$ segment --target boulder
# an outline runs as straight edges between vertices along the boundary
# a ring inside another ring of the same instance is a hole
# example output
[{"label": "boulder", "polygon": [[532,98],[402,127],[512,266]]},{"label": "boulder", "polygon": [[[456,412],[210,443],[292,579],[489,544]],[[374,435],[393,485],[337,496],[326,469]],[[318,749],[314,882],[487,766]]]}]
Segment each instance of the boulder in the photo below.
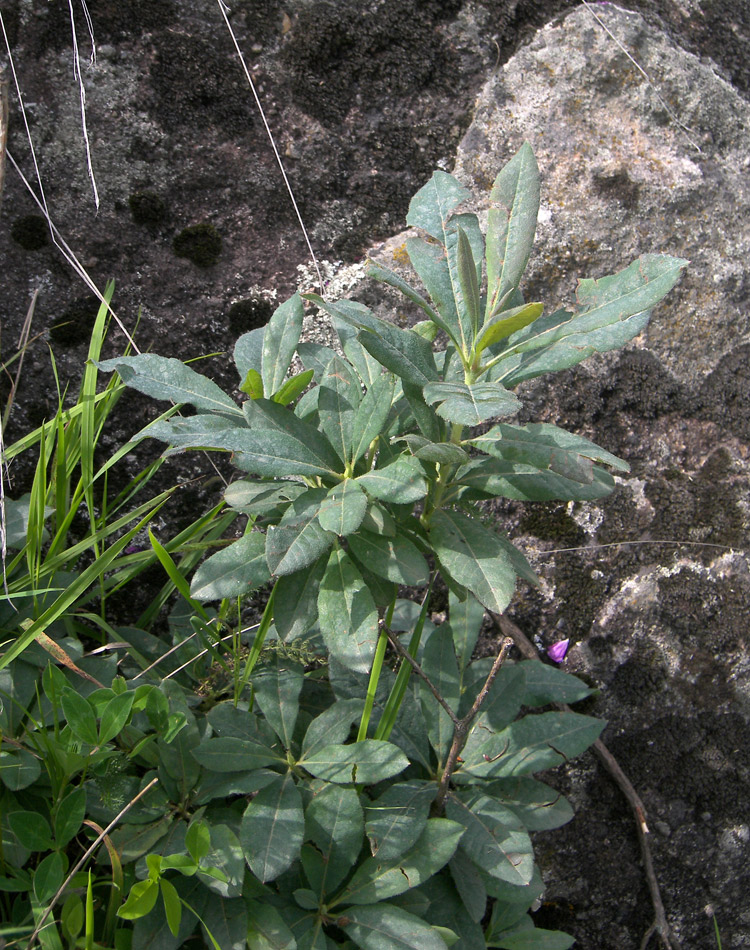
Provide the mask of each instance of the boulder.
[{"label": "boulder", "polygon": [[[691,259],[685,279],[654,313],[648,331],[624,352],[598,357],[550,382],[545,378],[526,386],[523,417],[554,422],[590,436],[631,463],[631,472],[603,504],[502,505],[495,509],[542,575],[541,590],[520,592],[511,614],[541,648],[568,637],[573,645],[563,666],[602,687],[590,709],[610,722],[603,737],[645,800],[656,869],[674,933],[684,947],[712,947],[714,911],[726,946],[744,946],[750,939],[746,894],[750,861],[750,756],[747,740],[750,719],[748,459],[750,380],[748,305],[750,234],[750,107],[711,65],[684,51],[638,15],[607,4],[597,4],[549,23],[487,82],[477,102],[473,122],[459,146],[454,174],[481,194],[523,140],[531,141],[542,171],[542,212],[525,294],[555,309],[574,296],[576,279],[613,273],[643,252],[664,252]],[[580,814],[563,833],[539,840],[548,890],[539,917],[569,928],[582,950],[637,948],[653,917],[627,809],[607,777],[586,760],[568,769],[559,787],[572,795]]]}]

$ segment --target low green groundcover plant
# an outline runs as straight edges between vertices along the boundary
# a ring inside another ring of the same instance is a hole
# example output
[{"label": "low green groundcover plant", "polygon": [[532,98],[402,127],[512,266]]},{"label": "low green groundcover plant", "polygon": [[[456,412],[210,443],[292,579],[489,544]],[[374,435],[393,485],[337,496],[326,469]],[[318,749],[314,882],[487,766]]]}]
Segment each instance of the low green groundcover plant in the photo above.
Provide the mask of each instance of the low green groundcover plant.
[{"label": "low green groundcover plant", "polygon": [[[329,950],[334,946],[403,950],[567,948],[572,937],[535,928],[529,913],[544,892],[529,833],[556,827],[573,816],[566,799],[532,776],[582,752],[599,736],[602,721],[544,707],[579,701],[591,692],[583,682],[541,663],[507,661],[507,642],[495,657],[472,658],[486,611],[505,611],[518,578],[537,583],[525,556],[481,512],[481,502],[497,497],[535,501],[596,499],[609,493],[625,463],[585,438],[546,424],[515,425],[520,383],[622,345],[644,330],[652,308],[674,286],[686,261],[646,254],[617,275],[579,282],[575,307],[544,316],[541,303],[524,301],[519,287],[532,246],[539,204],[539,174],[531,149],[526,144],[496,177],[485,236],[474,214],[456,212],[470,194],[454,177],[438,171],[412,201],[406,222],[427,235],[408,239],[407,250],[427,297],[378,264],[369,266],[371,276],[403,292],[425,315],[413,329],[401,329],[354,301],[295,295],[278,308],[266,327],[241,336],[234,350],[243,404],[179,361],[148,354],[98,363],[147,395],[195,407],[194,416],[163,418],[140,433],[165,441],[170,453],[196,448],[228,451],[244,476],[224,492],[228,507],[248,517],[245,534],[200,564],[182,600],[197,616],[226,622],[247,594],[271,584],[265,611],[246,648],[238,637],[227,693],[200,697],[184,670],[137,683],[132,671],[84,697],[71,690],[68,674],[49,666],[30,731],[55,738],[73,762],[92,760],[68,792],[85,800],[78,810],[103,828],[140,792],[144,792],[105,840],[97,886],[78,874],[40,932],[75,945],[177,950],[199,927],[206,945],[223,949]],[[44,841],[31,842],[29,810],[16,800],[8,822],[17,848],[40,852],[55,843],[61,811],[51,816]],[[300,342],[305,299],[330,315],[339,346]],[[37,927],[63,879],[64,845],[56,844],[54,888],[44,876],[32,900]],[[449,590],[447,620],[435,627],[428,616],[429,596],[439,576]],[[29,877],[35,884],[48,855]]]}]

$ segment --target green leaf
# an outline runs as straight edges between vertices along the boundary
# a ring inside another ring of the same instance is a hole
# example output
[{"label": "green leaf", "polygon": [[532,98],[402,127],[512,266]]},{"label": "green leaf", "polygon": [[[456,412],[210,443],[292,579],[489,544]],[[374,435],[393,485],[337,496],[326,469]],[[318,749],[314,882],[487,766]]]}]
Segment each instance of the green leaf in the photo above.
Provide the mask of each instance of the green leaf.
[{"label": "green leaf", "polygon": [[598,737],[605,725],[604,721],[574,713],[560,712],[550,712],[537,715],[528,715],[488,738],[484,744],[477,746],[473,753],[473,760],[467,759],[460,772],[470,775],[482,777],[498,777],[527,774],[555,767],[586,750]]},{"label": "green leaf", "polygon": [[346,480],[330,489],[319,510],[318,519],[323,528],[338,536],[346,536],[351,534],[359,528],[367,510],[367,497],[359,484],[350,479]]},{"label": "green leaf", "polygon": [[381,364],[402,380],[420,388],[430,381],[439,379],[434,360],[432,345],[418,334],[410,330],[403,330],[381,320],[376,330],[364,329],[359,333],[357,338],[365,349]]},{"label": "green leaf", "polygon": [[[301,860],[308,880],[314,880],[315,890],[299,888],[293,892],[294,901],[303,909],[317,911],[321,903],[320,896],[324,893],[323,888],[325,873],[318,875],[317,870],[324,868],[324,860],[322,855],[309,845],[302,845]],[[309,866],[305,861],[305,857],[315,862],[316,870],[312,872]]]},{"label": "green leaf", "polygon": [[[297,352],[299,357],[306,369],[312,369],[316,376],[320,379],[328,374],[331,363],[336,360],[341,360],[340,356],[332,347],[313,342],[303,342],[298,345]],[[349,373],[348,367],[345,372]]]},{"label": "green leaf", "polygon": [[384,373],[376,378],[369,387],[358,407],[352,424],[352,443],[351,460],[354,464],[367,452],[373,440],[379,436],[384,429],[390,412],[395,390],[395,377],[389,373]]},{"label": "green leaf", "polygon": [[470,860],[464,851],[459,848],[452,857],[449,867],[454,884],[467,912],[473,921],[479,923],[483,920],[487,907],[487,893],[481,873],[474,863]]},{"label": "green leaf", "polygon": [[70,688],[66,688],[62,693],[61,700],[64,715],[72,732],[80,741],[94,746],[98,744],[98,732],[96,724],[96,716],[93,708],[88,700]]},{"label": "green leaf", "polygon": [[398,774],[408,766],[409,762],[403,752],[390,742],[371,739],[366,739],[350,745],[329,745],[311,755],[304,757],[297,763],[316,777],[325,781],[343,784],[356,783],[366,785],[386,780]]},{"label": "green leaf", "polygon": [[[402,388],[405,401],[422,435],[432,442],[442,442],[445,437],[444,425],[436,415],[434,410],[428,406],[423,395],[422,388],[402,380]],[[407,428],[413,430],[413,425],[407,414],[402,414],[396,419],[393,412],[390,419],[391,431],[395,423],[397,435],[401,433]],[[400,410],[400,400],[393,409]]]},{"label": "green leaf", "polygon": [[502,461],[494,458],[473,459],[456,473],[456,479],[465,489],[461,499],[469,498],[504,497],[526,501],[573,500],[593,500],[608,495],[615,486],[612,476],[599,466],[592,466],[592,483],[585,484],[565,478],[549,470],[540,470],[529,464]]},{"label": "green leaf", "polygon": [[231,483],[224,491],[224,498],[226,503],[237,510],[250,514],[263,514],[279,506],[284,506],[306,491],[306,486],[292,481],[278,482],[254,481],[242,479]]},{"label": "green leaf", "polygon": [[641,256],[622,272],[596,280],[580,281],[577,293],[579,308],[575,313],[560,311],[541,319],[512,337],[497,364],[500,379],[509,387],[546,372],[569,367],[583,360],[592,352],[605,352],[623,345],[643,330],[648,324],[651,310],[674,286],[688,262],[682,259],[653,254]]},{"label": "green leaf", "polygon": [[119,735],[129,719],[135,697],[134,691],[128,691],[112,698],[107,704],[101,714],[99,730],[99,744],[102,745]]},{"label": "green leaf", "polygon": [[531,926],[531,928],[515,929],[505,934],[498,934],[494,936],[491,946],[506,950],[567,950],[575,944],[575,939],[569,935],[559,931],[551,931]]},{"label": "green leaf", "polygon": [[289,868],[299,856],[304,836],[304,821],[301,797],[290,772],[261,789],[245,810],[240,827],[240,840],[248,865],[257,878],[263,882],[273,880]]},{"label": "green leaf", "polygon": [[363,950],[425,950],[446,950],[446,945],[436,929],[424,923],[417,917],[395,906],[384,902],[379,904],[358,906],[346,909],[336,921],[337,925]]},{"label": "green leaf", "polygon": [[421,587],[429,582],[429,568],[418,548],[401,533],[392,538],[383,537],[361,529],[349,538],[349,546],[354,555],[373,572],[389,580],[404,585]]},{"label": "green leaf", "polygon": [[[488,730],[496,732],[510,724],[516,717],[521,707],[525,685],[524,668],[527,662],[517,663],[506,661],[497,675],[481,708],[481,713],[470,733],[466,747],[486,739]],[[462,684],[463,700],[461,715],[467,713],[473,699],[483,687],[494,661],[494,657],[485,657],[472,662],[465,673]],[[468,752],[462,756],[467,761]]]},{"label": "green leaf", "polygon": [[373,599],[353,561],[342,549],[337,547],[331,554],[320,587],[318,598],[318,609],[320,629],[327,647],[333,656],[350,669],[360,672],[368,672],[374,655],[379,633],[378,624],[378,613]]},{"label": "green leaf", "polygon": [[30,851],[46,851],[54,849],[55,845],[52,839],[50,826],[44,815],[34,811],[14,811],[7,816],[8,824],[22,846]]},{"label": "green leaf", "polygon": [[593,481],[593,463],[598,462],[625,472],[629,471],[628,464],[585,438],[549,424],[530,424],[526,426],[516,426],[499,423],[487,433],[472,440],[474,446],[505,462],[524,464],[542,470],[548,469],[565,478],[587,484]]},{"label": "green leaf", "polygon": [[117,912],[118,917],[128,920],[134,920],[145,916],[153,909],[159,894],[159,886],[156,880],[148,879],[136,883],[132,886],[127,899]]},{"label": "green leaf", "polygon": [[459,204],[471,197],[470,191],[462,185],[451,175],[442,171],[435,171],[430,179],[414,196],[411,200],[406,220],[408,227],[418,227],[440,242],[445,244],[445,233],[450,215]]},{"label": "green leaf", "polygon": [[96,361],[95,364],[103,373],[117,371],[125,384],[149,396],[162,400],[169,400],[177,404],[187,403],[205,411],[219,412],[231,416],[239,416],[241,411],[232,399],[227,395],[211,380],[197,373],[177,359],[161,357],[155,354],[142,354],[137,356],[123,356],[104,361]]},{"label": "green leaf", "polygon": [[527,777],[513,777],[495,781],[483,787],[486,793],[514,812],[529,831],[551,830],[564,825],[574,817],[573,809],[567,800],[558,792],[538,780]]},{"label": "green leaf", "polygon": [[530,145],[526,142],[499,173],[490,194],[490,208],[488,217],[486,257],[488,293],[486,317],[490,316],[499,302],[507,292],[518,287],[527,265],[534,239],[540,200],[540,179],[538,166]]},{"label": "green leaf", "polygon": [[233,737],[219,737],[203,740],[192,752],[193,758],[203,767],[214,772],[241,772],[250,771],[281,762],[286,762],[285,757],[256,741],[241,739]]},{"label": "green leaf", "polygon": [[248,918],[247,943],[249,950],[297,950],[297,944],[291,931],[276,908],[267,903],[256,900],[247,900]]},{"label": "green leaf", "polygon": [[[482,269],[481,264],[484,257],[484,242],[476,215],[472,213],[453,216],[445,233],[444,243],[446,247],[448,268],[453,296],[455,300],[461,335],[461,343],[459,348],[468,358],[471,354],[479,325],[479,289],[482,278]],[[462,242],[461,234],[463,234],[463,252],[460,246]],[[466,298],[467,291],[471,299]],[[466,289],[462,281],[467,283]]]},{"label": "green leaf", "polygon": [[323,529],[318,520],[318,515],[321,505],[327,494],[327,489],[311,489],[293,501],[276,527],[269,528],[266,537],[266,556],[269,567],[273,575],[279,576],[293,573],[311,565],[326,551],[331,547],[335,539],[335,535]]},{"label": "green leaf", "polygon": [[318,410],[321,428],[328,438],[342,462],[348,462],[352,449],[353,427],[356,411],[362,399],[360,384],[346,362],[335,355],[329,364],[327,372],[321,379],[319,385]]},{"label": "green leaf", "polygon": [[261,533],[250,532],[204,561],[194,575],[190,589],[191,597],[200,602],[236,598],[253,590],[268,582],[270,575],[265,553],[266,539]]},{"label": "green leaf", "polygon": [[286,406],[297,398],[307,387],[312,381],[314,374],[313,370],[308,370],[295,375],[285,382],[273,397],[273,400],[283,406]]},{"label": "green leaf", "polygon": [[190,855],[197,864],[211,851],[211,839],[209,826],[204,820],[194,820],[188,827],[185,838],[185,845]]},{"label": "green leaf", "polygon": [[359,866],[343,892],[337,897],[336,904],[374,904],[402,893],[411,888],[417,887],[439,871],[452,857],[464,832],[464,827],[448,819],[434,818],[427,821],[420,837],[411,849],[400,857],[387,861],[380,855],[366,859]]},{"label": "green leaf", "polygon": [[456,582],[469,589],[486,608],[497,613],[502,613],[510,602],[514,591],[516,573],[506,548],[497,535],[475,520],[453,510],[438,510],[433,513],[430,529],[430,538],[435,552],[441,564]]},{"label": "green leaf", "polygon": [[265,334],[265,327],[261,327],[241,335],[236,341],[233,353],[233,358],[241,380],[244,380],[251,369],[260,374],[262,366],[263,339]]},{"label": "green leaf", "polygon": [[53,899],[63,881],[64,876],[63,855],[58,852],[53,852],[45,857],[39,864],[33,874],[33,889],[35,897],[40,904],[45,904]]},{"label": "green leaf", "polygon": [[541,316],[544,308],[541,303],[536,302],[526,304],[507,310],[503,310],[486,322],[476,344],[476,353],[479,354],[489,347],[531,324]]},{"label": "green leaf", "polygon": [[164,907],[165,915],[169,929],[175,938],[178,934],[182,913],[182,905],[174,885],[168,880],[164,878],[159,878],[159,886],[161,893]]},{"label": "green leaf", "polygon": [[248,369],[244,382],[240,385],[240,390],[248,395],[253,399],[263,398],[264,394],[263,381],[259,372],[254,369]]},{"label": "green leaf", "polygon": [[420,238],[407,238],[406,248],[412,265],[428,293],[437,311],[437,315],[430,317],[448,336],[457,349],[469,341],[463,340],[462,330],[458,316],[446,251],[443,246],[428,243]]},{"label": "green leaf", "polygon": [[[458,666],[450,630],[441,626],[436,629],[430,637],[425,646],[421,664],[424,672],[453,711],[457,711],[460,698],[460,680]],[[435,700],[434,696],[424,682],[420,679],[419,684],[422,711],[430,741],[436,753],[440,764],[444,763],[452,742],[455,727],[447,713]]]},{"label": "green leaf", "polygon": [[222,898],[234,898],[242,895],[246,865],[243,849],[237,836],[226,824],[211,824],[211,850],[202,860],[196,876],[204,886]]},{"label": "green leaf", "polygon": [[363,812],[355,789],[334,785],[327,785],[313,796],[305,811],[306,835],[316,846],[322,859],[322,864],[319,868],[319,880],[315,889],[319,898],[333,890],[345,878],[356,861],[361,850],[364,828]]},{"label": "green leaf", "polygon": [[314,294],[305,294],[304,298],[313,302],[331,316],[334,327],[339,338],[345,355],[356,369],[366,387],[371,386],[381,373],[382,368],[363,348],[357,337],[358,331],[363,326],[376,327],[381,323],[367,307],[357,302],[348,300],[340,300],[333,304]]},{"label": "green leaf", "polygon": [[276,593],[274,601],[274,624],[279,635],[283,640],[288,641],[307,636],[319,618],[317,603],[320,585],[329,558],[324,554],[308,569],[279,577],[276,583]]},{"label": "green leaf", "polygon": [[407,434],[393,441],[407,443],[409,449],[416,458],[428,462],[451,465],[461,465],[468,461],[469,457],[461,447],[451,442],[432,442],[424,437],[416,434]]},{"label": "green leaf", "polygon": [[277,653],[275,660],[253,676],[252,681],[255,699],[269,724],[287,749],[291,748],[294,729],[299,711],[299,699],[304,680],[302,667],[290,661],[280,660]]},{"label": "green leaf", "polygon": [[413,781],[391,785],[365,810],[366,830],[373,856],[384,861],[397,859],[411,848],[421,836],[428,819],[430,808],[437,794],[437,788],[434,782]]},{"label": "green leaf", "polygon": [[54,821],[54,835],[56,846],[61,849],[65,847],[79,831],[86,816],[86,802],[87,798],[86,789],[83,785],[69,792],[62,800],[58,806]]},{"label": "green leaf", "polygon": [[408,456],[401,456],[389,464],[366,473],[357,478],[356,482],[375,498],[396,504],[410,504],[423,498],[427,492],[427,482],[423,471],[418,461]]},{"label": "green leaf", "polygon": [[590,687],[579,679],[557,668],[541,662],[523,663],[525,678],[525,690],[523,696],[523,705],[531,707],[547,705],[553,703],[575,703],[595,693],[596,689]]},{"label": "green leaf", "polygon": [[[462,308],[465,312],[473,332],[471,336],[472,341],[476,336],[479,328],[480,310],[480,286],[477,274],[477,265],[473,256],[471,244],[465,230],[457,225],[457,273],[461,296]],[[479,262],[481,267],[481,257]]]},{"label": "green leaf", "polygon": [[299,294],[295,294],[277,308],[265,328],[262,352],[262,374],[266,396],[269,397],[278,392],[283,383],[296,349],[301,334],[304,311],[302,300]]},{"label": "green leaf", "polygon": [[464,826],[466,830],[459,846],[475,864],[489,875],[517,886],[522,886],[531,882],[534,866],[533,851],[530,839],[522,824],[513,812],[485,795],[475,794],[464,801],[451,794],[446,801],[446,814],[453,820]]},{"label": "green leaf", "polygon": [[490,418],[498,416],[515,414],[522,407],[518,397],[497,384],[488,382],[468,384],[457,382],[435,382],[424,386],[424,397],[427,403],[431,405],[438,403],[437,414],[449,421],[475,427]]},{"label": "green leaf", "polygon": [[484,608],[473,595],[468,595],[462,603],[454,594],[449,593],[449,628],[451,632],[460,671],[463,672],[470,662],[484,619]]},{"label": "green leaf", "polygon": [[339,700],[325,710],[310,723],[302,744],[303,757],[312,755],[332,744],[343,744],[349,736],[352,724],[360,718],[362,710],[362,702],[357,698]]},{"label": "green leaf", "polygon": [[202,922],[205,930],[210,932],[216,942],[222,950],[246,950],[248,931],[248,913],[244,901],[240,898],[227,899],[220,897],[209,902],[204,913]]},{"label": "green leaf", "polygon": [[367,530],[388,537],[394,537],[396,534],[396,524],[389,512],[384,508],[373,501],[369,507],[361,526],[363,530]]},{"label": "green leaf", "polygon": [[[398,290],[426,313],[428,320],[423,322],[434,324],[436,333],[438,327],[444,329],[448,334],[452,335],[450,328],[444,325],[440,317],[425,299],[404,280],[391,270],[380,264],[369,260],[365,271],[367,276],[385,283]],[[418,332],[414,326],[415,331]]]}]

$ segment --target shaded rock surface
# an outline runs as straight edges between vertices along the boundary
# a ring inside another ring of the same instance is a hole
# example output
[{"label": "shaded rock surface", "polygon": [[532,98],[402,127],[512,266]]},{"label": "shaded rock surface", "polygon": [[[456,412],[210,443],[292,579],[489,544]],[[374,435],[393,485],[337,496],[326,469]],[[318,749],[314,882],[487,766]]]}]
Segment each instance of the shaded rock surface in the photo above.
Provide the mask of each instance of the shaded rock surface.
[{"label": "shaded rock surface", "polygon": [[[727,949],[750,943],[748,905],[750,764],[748,760],[750,575],[747,568],[750,375],[748,324],[750,9],[745,2],[647,0],[634,4],[646,19],[597,3],[594,12],[650,76],[651,85],[585,8],[536,30],[574,3],[311,0],[238,0],[231,12],[317,250],[327,261],[356,261],[367,246],[399,230],[410,197],[437,165],[452,170],[481,193],[524,139],[532,142],[541,167],[543,212],[526,293],[552,307],[574,294],[575,278],[611,273],[645,250],[690,257],[691,270],[636,345],[562,375],[524,388],[524,418],[549,420],[589,436],[629,461],[632,472],[602,505],[497,505],[496,515],[524,547],[543,579],[540,591],[520,590],[512,609],[516,620],[543,647],[565,636],[575,643],[564,666],[602,686],[601,697],[587,709],[610,720],[604,737],[642,794],[649,812],[655,860],[671,922],[685,949],[715,945],[707,908],[715,908]],[[63,234],[97,281],[118,280],[117,309],[131,328],[141,306],[140,347],[185,358],[228,349],[239,332],[265,323],[276,299],[313,278],[300,232],[217,10],[186,0],[105,0],[91,7],[100,48],[97,69],[86,71],[89,130],[102,207],[94,217],[72,72],[67,5],[18,1],[2,11],[14,48],[50,209]],[[582,950],[635,950],[652,919],[631,819],[618,792],[588,757],[550,780],[571,796],[580,814],[571,826],[537,840],[548,889],[538,922],[574,933]],[[41,288],[36,330],[63,323],[53,343],[63,380],[79,375],[92,303],[57,252],[25,218],[39,211],[9,168],[0,219],[3,359],[17,337],[32,289]],[[43,341],[29,349],[9,435],[11,440],[48,415],[56,403]],[[217,263],[202,269],[173,252],[173,238],[185,228],[204,223],[215,228],[222,241]],[[159,408],[129,395],[110,441],[113,449],[154,416]],[[20,118],[13,110],[10,149],[30,175]],[[227,359],[215,358],[202,367],[228,389],[237,383]],[[381,293],[357,283],[361,267],[336,279],[373,304]],[[209,491],[190,496],[189,513],[208,503]],[[12,474],[19,492],[29,471],[19,463]],[[400,236],[379,251],[399,260]],[[197,459],[185,464],[183,478],[206,469]]]}]

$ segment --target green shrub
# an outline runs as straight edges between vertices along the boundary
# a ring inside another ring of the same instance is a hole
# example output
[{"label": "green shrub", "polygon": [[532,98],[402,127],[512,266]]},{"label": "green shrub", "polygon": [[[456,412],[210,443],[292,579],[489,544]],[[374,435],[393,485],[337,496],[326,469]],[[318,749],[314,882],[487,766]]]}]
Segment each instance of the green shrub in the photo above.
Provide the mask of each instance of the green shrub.
[{"label": "green shrub", "polygon": [[[195,416],[162,418],[138,435],[162,439],[172,452],[208,448],[229,452],[245,476],[227,487],[225,501],[248,519],[244,536],[201,563],[190,584],[174,576],[183,601],[175,625],[200,632],[222,671],[201,700],[180,666],[165,680],[150,665],[81,697],[51,667],[26,727],[25,743],[62,744],[65,760],[76,766],[75,790],[101,827],[115,821],[124,803],[134,802],[107,840],[112,884],[96,899],[90,881],[72,880],[55,925],[73,945],[81,933],[122,946],[131,920],[133,947],[177,950],[199,925],[208,947],[418,949],[566,948],[574,941],[564,934],[535,929],[528,911],[544,891],[529,833],[561,825],[573,815],[567,801],[532,776],[581,752],[597,738],[604,723],[576,713],[544,710],[550,703],[575,702],[591,693],[584,683],[542,663],[509,661],[505,642],[495,658],[473,658],[485,611],[505,611],[518,577],[535,584],[533,569],[502,531],[475,517],[480,502],[499,496],[535,501],[594,499],[609,493],[625,463],[588,440],[551,425],[511,423],[520,405],[517,384],[626,343],[646,326],[651,308],[673,287],[686,261],[646,254],[619,274],[579,283],[576,307],[544,316],[541,303],[525,303],[519,288],[534,238],[540,182],[532,151],[525,145],[499,175],[492,190],[486,239],[474,214],[455,213],[469,193],[451,176],[438,171],[413,200],[406,223],[427,233],[406,246],[430,300],[377,264],[370,275],[402,291],[426,316],[414,330],[399,329],[358,303],[305,296],[332,317],[339,349],[300,341],[305,301],[297,294],[277,309],[266,327],[240,336],[234,351],[244,403],[177,360],[151,355],[121,357],[97,364],[145,394],[195,406]],[[13,881],[26,880],[35,920],[63,877],[61,847]],[[427,599],[439,575],[450,590],[448,620],[437,627],[428,620]],[[248,631],[242,630],[242,598],[271,583],[262,619]],[[229,659],[219,651],[216,621],[229,621],[238,606]],[[43,854],[57,832],[58,805],[47,820],[51,832],[34,842]],[[9,827],[19,841],[33,820],[20,816]],[[153,545],[171,578],[176,571],[168,553]],[[151,644],[159,663],[170,662],[171,649]],[[45,808],[13,801],[10,814]],[[295,355],[304,369],[288,378]],[[418,589],[417,601],[398,595]]]}]

